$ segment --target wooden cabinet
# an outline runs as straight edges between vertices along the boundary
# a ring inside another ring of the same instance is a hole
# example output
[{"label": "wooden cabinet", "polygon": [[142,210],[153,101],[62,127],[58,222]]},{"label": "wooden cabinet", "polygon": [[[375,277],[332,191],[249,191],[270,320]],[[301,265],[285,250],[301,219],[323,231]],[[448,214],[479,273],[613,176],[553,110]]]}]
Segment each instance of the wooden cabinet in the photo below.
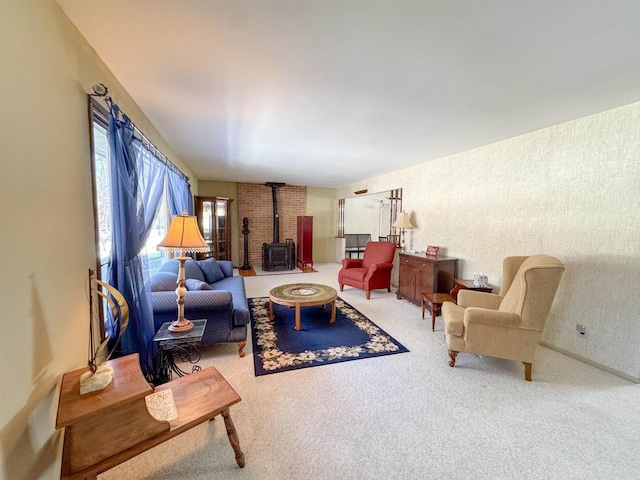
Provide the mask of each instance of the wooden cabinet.
[{"label": "wooden cabinet", "polygon": [[312,250],[313,238],[313,216],[297,216],[297,246],[296,250],[297,256],[297,262],[302,264],[300,268],[304,269],[308,264],[313,268]]},{"label": "wooden cabinet", "polygon": [[205,259],[213,256],[218,260],[232,260],[231,243],[231,230],[230,207],[231,199],[223,197],[210,197],[196,196],[196,214],[201,231],[205,240],[211,247],[210,252],[197,254],[197,259]]},{"label": "wooden cabinet", "polygon": [[453,287],[455,278],[457,274],[457,259],[444,257],[429,257],[424,254],[416,253],[417,254],[399,253],[399,287],[397,291],[397,299],[406,299],[418,305],[421,305],[423,293],[448,293]]}]

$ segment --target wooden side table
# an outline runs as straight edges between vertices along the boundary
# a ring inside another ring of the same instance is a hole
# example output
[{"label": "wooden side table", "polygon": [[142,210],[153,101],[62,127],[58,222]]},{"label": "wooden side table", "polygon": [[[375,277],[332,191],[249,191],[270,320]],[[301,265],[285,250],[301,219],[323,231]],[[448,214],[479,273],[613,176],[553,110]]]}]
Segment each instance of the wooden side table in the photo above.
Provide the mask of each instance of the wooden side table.
[{"label": "wooden side table", "polygon": [[441,305],[445,302],[451,302],[456,303],[455,298],[449,294],[443,293],[422,293],[422,316],[423,320],[425,316],[425,308],[429,308],[432,318],[432,332],[435,328],[435,322],[436,316],[440,314]]},{"label": "wooden side table", "polygon": [[156,385],[166,383],[172,379],[172,372],[174,372],[179,376],[187,375],[189,373],[179,368],[175,361],[175,356],[178,355],[182,361],[192,363],[192,373],[202,370],[197,364],[201,357],[200,353],[197,347],[201,340],[208,320],[204,319],[199,320],[193,320],[194,327],[192,330],[184,332],[172,332],[167,329],[173,322],[165,322],[152,339],[158,346],[158,352],[154,364],[154,382]]},{"label": "wooden side table", "polygon": [[[140,369],[138,353],[108,361],[114,370],[114,380],[104,389],[83,395],[79,393],[80,376],[87,368],[65,373],[62,380],[56,425],[57,429],[65,427],[61,479],[96,479],[97,475],[218,415],[222,415],[230,444],[234,451],[236,462],[241,469],[245,464],[244,456],[240,448],[238,436],[230,416],[229,407],[240,402],[241,398],[213,366],[154,388],[147,383]],[[176,419],[169,421],[159,421],[152,417],[146,406],[145,396],[167,389],[171,390],[178,415]]]},{"label": "wooden side table", "polygon": [[466,289],[488,293],[492,293],[494,287],[490,286],[483,287],[475,285],[473,280],[459,279],[454,279],[454,286],[450,292],[450,294],[455,300],[457,303],[457,295],[460,290]]}]

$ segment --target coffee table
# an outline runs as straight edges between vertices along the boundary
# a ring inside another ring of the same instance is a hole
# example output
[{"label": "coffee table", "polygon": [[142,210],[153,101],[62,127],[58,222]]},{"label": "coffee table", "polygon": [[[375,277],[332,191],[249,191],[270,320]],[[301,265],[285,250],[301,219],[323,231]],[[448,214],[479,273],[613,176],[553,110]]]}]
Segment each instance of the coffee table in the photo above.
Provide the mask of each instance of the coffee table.
[{"label": "coffee table", "polygon": [[276,287],[271,290],[269,296],[269,318],[274,319],[273,308],[273,303],[281,305],[295,307],[295,329],[299,331],[301,329],[300,322],[300,307],[321,306],[331,304],[331,316],[330,323],[334,323],[336,310],[335,301],[337,297],[337,293],[335,289],[325,285],[309,283],[297,283],[295,284],[287,284]]}]

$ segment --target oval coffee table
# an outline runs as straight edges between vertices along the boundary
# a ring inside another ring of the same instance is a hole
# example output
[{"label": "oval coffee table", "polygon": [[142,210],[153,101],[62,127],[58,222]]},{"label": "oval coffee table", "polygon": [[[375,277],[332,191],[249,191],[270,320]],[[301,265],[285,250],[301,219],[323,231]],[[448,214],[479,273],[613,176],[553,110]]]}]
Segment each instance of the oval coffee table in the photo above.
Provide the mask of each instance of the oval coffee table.
[{"label": "oval coffee table", "polygon": [[299,331],[301,329],[300,322],[300,307],[321,306],[331,304],[331,316],[330,323],[334,323],[336,310],[335,301],[337,297],[337,293],[335,289],[325,285],[308,283],[285,284],[274,288],[270,291],[269,298],[269,318],[274,319],[273,308],[273,303],[282,305],[295,307],[295,329]]}]

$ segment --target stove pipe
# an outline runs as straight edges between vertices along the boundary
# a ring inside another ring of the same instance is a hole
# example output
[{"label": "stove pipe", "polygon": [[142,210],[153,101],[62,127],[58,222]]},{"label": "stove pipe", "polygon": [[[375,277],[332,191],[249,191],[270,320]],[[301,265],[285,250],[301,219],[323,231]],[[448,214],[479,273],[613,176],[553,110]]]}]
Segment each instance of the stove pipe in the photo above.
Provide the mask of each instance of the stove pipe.
[{"label": "stove pipe", "polygon": [[285,183],[279,182],[268,182],[264,185],[272,188],[273,217],[273,243],[280,243],[279,232],[279,220],[277,198],[277,189],[285,185]]}]

